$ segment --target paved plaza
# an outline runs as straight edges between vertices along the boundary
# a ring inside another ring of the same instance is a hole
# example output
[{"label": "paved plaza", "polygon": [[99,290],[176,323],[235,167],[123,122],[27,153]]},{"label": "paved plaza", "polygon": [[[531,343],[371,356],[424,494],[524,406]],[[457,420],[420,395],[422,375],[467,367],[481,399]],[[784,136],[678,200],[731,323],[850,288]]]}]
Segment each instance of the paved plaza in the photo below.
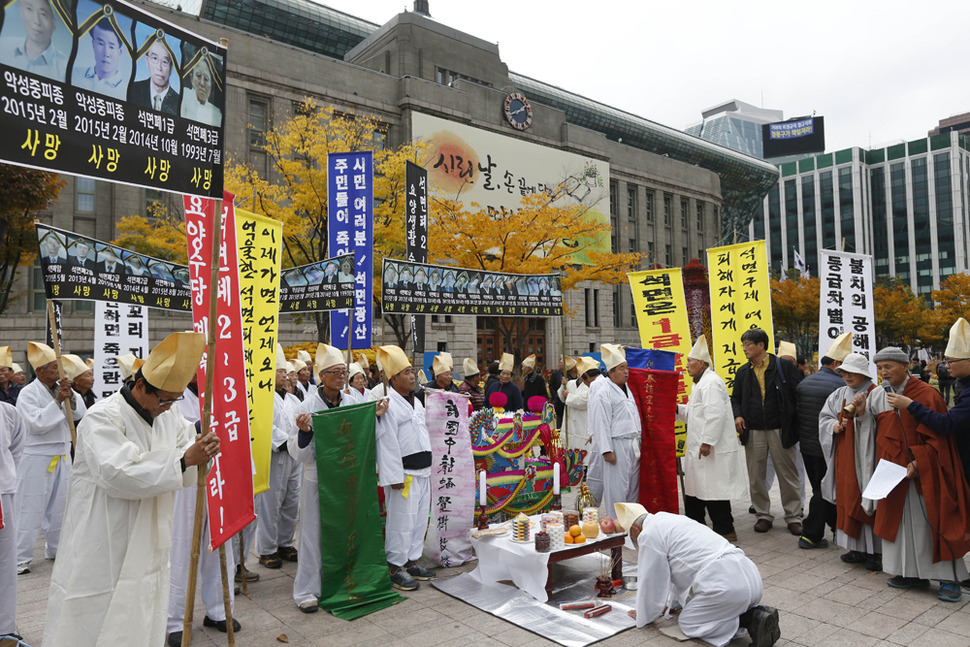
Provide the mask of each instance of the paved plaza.
[{"label": "paved plaza", "polygon": [[[740,546],[759,567],[765,584],[763,603],[779,608],[782,638],[776,645],[840,647],[906,646],[963,647],[970,645],[970,592],[965,592],[961,603],[948,603],[937,600],[935,583],[930,590],[903,591],[887,587],[885,575],[842,563],[838,556],[844,551],[831,545],[828,549],[800,550],[780,519],[773,530],[764,535],[753,532],[754,517],[747,513],[747,502],[733,507]],[[333,647],[365,646],[388,647],[431,647],[436,645],[536,647],[556,644],[454,599],[423,582],[419,591],[406,593],[406,601],[351,622],[340,620],[322,611],[308,616],[300,612],[291,598],[296,564],[285,562],[281,570],[267,570],[250,558],[249,567],[261,575],[260,581],[249,585],[249,594],[236,597],[236,615],[244,629],[235,637],[238,647],[269,647],[283,643],[277,639],[284,633],[290,645]],[[25,641],[33,647],[42,645],[51,562],[43,559],[33,561],[31,574],[19,576],[18,622]],[[653,627],[629,630],[596,644],[617,647],[678,645]],[[195,610],[196,628],[193,634],[192,646],[206,647],[227,644],[225,634],[201,626],[204,609],[199,602]],[[461,569],[439,569],[439,577],[448,577],[474,568],[474,562]],[[772,491],[772,511],[780,511],[777,484]],[[635,560],[633,551],[624,551],[626,560]],[[747,639],[734,641],[733,645],[747,645]],[[35,554],[42,555],[42,546],[39,542]]]}]

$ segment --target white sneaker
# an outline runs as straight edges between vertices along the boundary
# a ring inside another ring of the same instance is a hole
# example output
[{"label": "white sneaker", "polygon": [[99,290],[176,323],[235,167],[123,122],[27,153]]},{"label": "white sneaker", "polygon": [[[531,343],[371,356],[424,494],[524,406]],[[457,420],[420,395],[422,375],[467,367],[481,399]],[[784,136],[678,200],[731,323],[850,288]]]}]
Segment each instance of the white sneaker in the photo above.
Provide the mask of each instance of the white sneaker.
[{"label": "white sneaker", "polygon": [[30,573],[30,567],[28,563],[23,564],[17,564],[17,574],[20,575]]}]

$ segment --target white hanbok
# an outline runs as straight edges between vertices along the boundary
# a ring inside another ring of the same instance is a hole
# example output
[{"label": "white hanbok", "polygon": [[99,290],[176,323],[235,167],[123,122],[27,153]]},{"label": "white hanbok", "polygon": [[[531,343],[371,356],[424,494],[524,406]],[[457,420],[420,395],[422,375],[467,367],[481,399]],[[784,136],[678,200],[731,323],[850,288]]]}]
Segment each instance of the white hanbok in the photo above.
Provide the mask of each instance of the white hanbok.
[{"label": "white hanbok", "polygon": [[641,424],[638,410],[630,388],[622,389],[608,378],[597,378],[593,384],[589,397],[589,424],[593,437],[594,450],[602,456],[611,452],[615,455],[615,464],[611,464],[602,459],[603,494],[600,503],[600,514],[612,516],[615,502],[638,502],[641,437]]},{"label": "white hanbok", "polygon": [[[558,392],[558,396],[565,406],[565,429],[569,438],[568,449],[576,449],[589,451],[590,447],[589,441],[590,437],[588,425],[588,408],[589,386],[582,382],[578,382],[572,378],[563,383]],[[566,439],[562,438],[564,445]]]},{"label": "white hanbok", "polygon": [[3,528],[0,528],[0,592],[0,635],[16,633],[17,581],[16,567],[17,561],[17,513],[16,509],[17,467],[24,449],[26,429],[20,414],[13,405],[4,402],[0,404],[0,508],[3,512]]},{"label": "white hanbok", "polygon": [[174,407],[158,416],[151,425],[126,401],[121,391],[95,404],[79,426],[75,465],[70,480],[70,492],[63,529],[71,541],[62,546],[51,575],[44,647],[119,645],[130,647],[160,646],[164,641],[169,600],[169,563],[175,491],[197,481],[197,468],[191,467],[182,472],[180,460],[195,438],[195,428]]}]

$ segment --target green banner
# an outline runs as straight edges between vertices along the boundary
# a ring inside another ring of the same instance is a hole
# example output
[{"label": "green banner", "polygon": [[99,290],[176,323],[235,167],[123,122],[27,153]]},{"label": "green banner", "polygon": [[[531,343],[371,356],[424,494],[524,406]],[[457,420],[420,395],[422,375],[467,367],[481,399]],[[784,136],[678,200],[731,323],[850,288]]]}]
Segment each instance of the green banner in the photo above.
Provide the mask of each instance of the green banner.
[{"label": "green banner", "polygon": [[313,415],[313,422],[319,491],[321,538],[321,579],[322,589],[319,606],[341,619],[352,620],[387,607],[404,599],[392,590],[385,553],[382,526],[378,506],[376,467],[376,401],[326,410]]}]

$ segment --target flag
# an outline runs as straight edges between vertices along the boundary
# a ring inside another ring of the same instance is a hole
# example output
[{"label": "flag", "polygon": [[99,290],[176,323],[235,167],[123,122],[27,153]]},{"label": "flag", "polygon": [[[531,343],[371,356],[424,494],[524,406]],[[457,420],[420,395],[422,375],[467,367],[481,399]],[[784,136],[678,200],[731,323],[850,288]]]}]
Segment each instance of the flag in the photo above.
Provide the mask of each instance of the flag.
[{"label": "flag", "polygon": [[327,410],[313,415],[313,423],[320,509],[321,591],[319,606],[341,619],[352,620],[395,604],[403,598],[392,590],[384,548],[384,540],[378,507],[376,465],[376,401]]},{"label": "flag", "polygon": [[646,369],[630,369],[629,381],[639,412],[642,426],[639,501],[650,513],[662,512],[679,513],[677,478],[676,451],[674,440],[674,427],[679,376],[677,372]]},{"label": "flag", "polygon": [[796,270],[798,270],[803,278],[810,278],[810,274],[807,268],[807,266],[804,260],[799,253],[798,250],[793,248],[794,258],[794,265]]}]

